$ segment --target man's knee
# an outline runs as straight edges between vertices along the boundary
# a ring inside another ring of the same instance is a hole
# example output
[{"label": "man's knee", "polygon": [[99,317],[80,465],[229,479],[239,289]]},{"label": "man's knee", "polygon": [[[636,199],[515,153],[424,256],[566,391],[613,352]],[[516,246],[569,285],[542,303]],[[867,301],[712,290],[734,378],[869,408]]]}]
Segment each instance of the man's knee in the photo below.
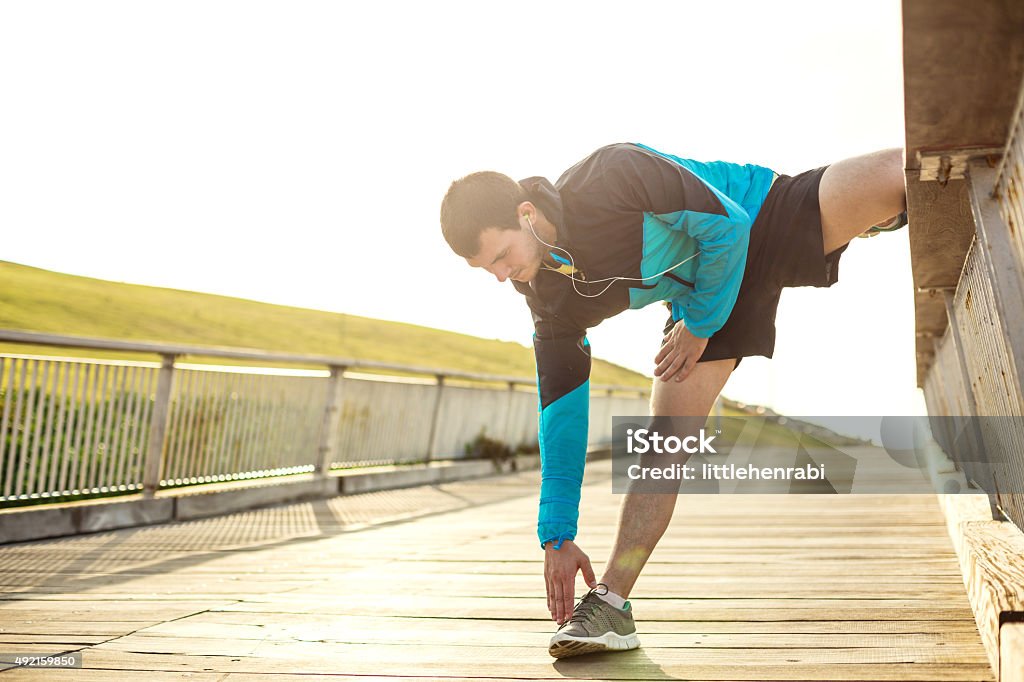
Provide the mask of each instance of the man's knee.
[{"label": "man's knee", "polygon": [[889,188],[894,192],[905,194],[905,162],[904,149],[898,147],[882,150],[869,156],[873,162],[869,173],[884,179]]},{"label": "man's knee", "polygon": [[897,147],[889,149],[883,151],[884,167],[888,175],[894,179],[900,190],[905,193],[905,149]]}]

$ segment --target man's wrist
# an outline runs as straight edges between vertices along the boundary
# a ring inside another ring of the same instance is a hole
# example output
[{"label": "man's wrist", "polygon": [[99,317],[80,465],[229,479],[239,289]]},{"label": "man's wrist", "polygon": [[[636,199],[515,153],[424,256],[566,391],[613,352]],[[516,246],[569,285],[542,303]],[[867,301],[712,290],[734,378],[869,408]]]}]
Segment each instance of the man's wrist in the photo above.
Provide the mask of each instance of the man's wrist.
[{"label": "man's wrist", "polygon": [[684,333],[688,335],[693,338],[707,340],[713,333],[704,336],[700,333],[696,333],[692,327],[684,323],[682,329]]}]

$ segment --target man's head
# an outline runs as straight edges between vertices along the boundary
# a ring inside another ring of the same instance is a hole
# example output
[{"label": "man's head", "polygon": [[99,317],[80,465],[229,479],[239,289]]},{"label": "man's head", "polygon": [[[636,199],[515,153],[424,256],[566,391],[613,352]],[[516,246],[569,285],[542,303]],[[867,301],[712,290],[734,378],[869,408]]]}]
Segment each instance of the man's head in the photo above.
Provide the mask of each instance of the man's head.
[{"label": "man's head", "polygon": [[471,266],[484,268],[502,282],[509,278],[525,282],[533,278],[540,268],[545,249],[534,232],[538,222],[543,219],[523,188],[515,180],[490,170],[471,174],[452,183],[442,202],[441,211],[441,224],[443,235],[455,253],[465,258]]}]

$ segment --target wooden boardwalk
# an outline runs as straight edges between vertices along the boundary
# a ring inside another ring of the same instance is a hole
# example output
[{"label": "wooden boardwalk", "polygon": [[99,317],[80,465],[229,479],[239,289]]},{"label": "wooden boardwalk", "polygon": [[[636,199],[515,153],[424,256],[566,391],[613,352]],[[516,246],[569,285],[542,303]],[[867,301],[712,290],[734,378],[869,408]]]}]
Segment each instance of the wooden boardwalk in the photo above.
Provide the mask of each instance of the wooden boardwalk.
[{"label": "wooden boardwalk", "polygon": [[[0,651],[30,653],[83,652],[84,670],[7,670],[4,679],[59,680],[310,680],[322,675],[362,680],[486,679],[743,680],[993,680],[941,514],[934,495],[693,495],[680,498],[674,522],[637,585],[633,601],[643,648],[632,652],[555,660],[545,650],[552,630],[543,594],[542,557],[534,535],[538,473],[533,473],[275,507],[212,519],[0,547]],[[609,462],[588,464],[579,541],[598,566],[609,554],[620,497],[611,493]]]}]

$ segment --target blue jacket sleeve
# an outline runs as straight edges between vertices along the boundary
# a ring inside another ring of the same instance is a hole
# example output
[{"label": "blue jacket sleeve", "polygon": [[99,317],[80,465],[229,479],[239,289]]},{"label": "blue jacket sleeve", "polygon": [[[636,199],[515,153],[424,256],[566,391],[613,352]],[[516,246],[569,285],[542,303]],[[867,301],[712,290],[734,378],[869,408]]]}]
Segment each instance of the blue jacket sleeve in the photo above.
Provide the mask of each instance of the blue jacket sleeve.
[{"label": "blue jacket sleeve", "polygon": [[680,312],[687,329],[697,337],[708,338],[725,324],[737,298],[745,267],[751,221],[748,213],[737,203],[685,166],[686,160],[667,156],[642,146],[622,145],[608,151],[615,157],[609,159],[605,176],[606,188],[621,210],[649,212],[673,229],[684,230],[697,241],[700,250],[693,291]]},{"label": "blue jacket sleeve", "polygon": [[591,366],[591,354],[585,331],[551,320],[538,319],[535,314],[534,346],[537,365],[539,402],[539,441],[541,461],[541,480],[537,532],[542,548],[551,541],[558,550],[566,539],[575,539],[588,438],[589,414],[589,377]]}]

